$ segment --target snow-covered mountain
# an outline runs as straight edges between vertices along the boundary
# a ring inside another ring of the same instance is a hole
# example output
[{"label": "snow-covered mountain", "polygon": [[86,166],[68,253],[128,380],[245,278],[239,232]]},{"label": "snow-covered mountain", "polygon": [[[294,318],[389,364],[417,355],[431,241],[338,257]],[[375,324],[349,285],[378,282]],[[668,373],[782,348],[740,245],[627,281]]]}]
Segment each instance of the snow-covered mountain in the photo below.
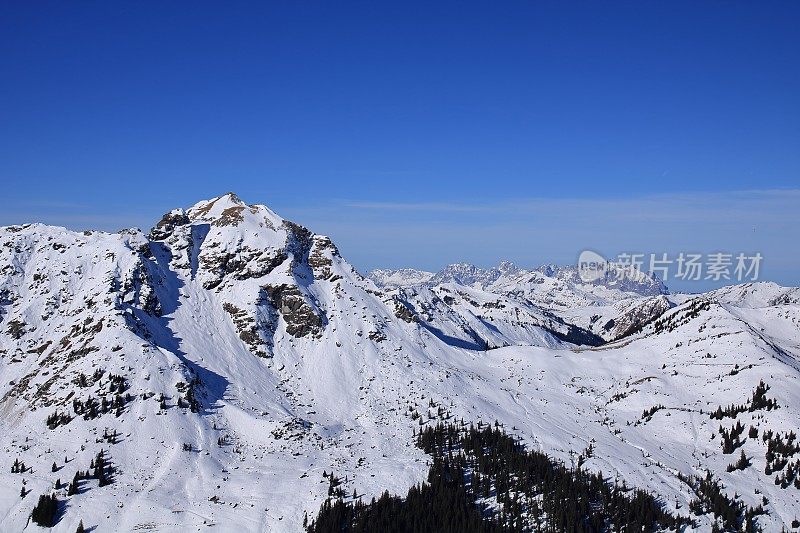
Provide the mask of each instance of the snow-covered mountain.
[{"label": "snow-covered mountain", "polygon": [[[478,346],[495,347],[517,344],[554,346],[559,340],[582,344],[598,344],[615,339],[654,319],[674,304],[666,297],[668,290],[659,279],[643,274],[634,279],[610,275],[589,283],[582,281],[576,267],[545,265],[534,270],[524,270],[505,260],[495,268],[484,269],[465,263],[449,265],[435,274],[410,269],[373,271],[367,276],[385,290],[393,293],[411,309],[421,311],[417,317],[467,344],[474,343]],[[541,336],[541,328],[551,335]],[[525,334],[532,327],[536,328],[531,334]]]},{"label": "snow-covered mountain", "polygon": [[[800,514],[800,447],[796,446],[800,395],[800,307],[796,290],[770,285],[737,286],[694,297],[671,297],[656,278],[626,285],[581,283],[574,268],[550,266],[528,271],[505,263],[491,270],[456,264],[436,274],[418,271],[377,271],[364,278],[341,255],[330,239],[282,218],[263,205],[249,205],[230,194],[167,213],[151,231],[79,232],[37,224],[0,228],[0,438],[7,475],[0,477],[0,531],[36,530],[29,517],[40,495],[54,493],[60,503],[55,531],[74,531],[80,521],[98,531],[183,531],[208,528],[223,531],[298,531],[329,496],[330,471],[340,477],[344,494],[366,502],[386,491],[400,495],[427,478],[429,456],[413,444],[414,433],[441,420],[497,421],[529,447],[570,465],[583,450],[581,466],[657,495],[669,513],[693,518],[696,529],[710,529],[716,508],[694,510],[699,491],[688,476],[712,476],[724,485],[724,493],[750,508],[764,508],[755,522],[767,532],[789,527]],[[744,452],[748,465],[731,468]]]}]

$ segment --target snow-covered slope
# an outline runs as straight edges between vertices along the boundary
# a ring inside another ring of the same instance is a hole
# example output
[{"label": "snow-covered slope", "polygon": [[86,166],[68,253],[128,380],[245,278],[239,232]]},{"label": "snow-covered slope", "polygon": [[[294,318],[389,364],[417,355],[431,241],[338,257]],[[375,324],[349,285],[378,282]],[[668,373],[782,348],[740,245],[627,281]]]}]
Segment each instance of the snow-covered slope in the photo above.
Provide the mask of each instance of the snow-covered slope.
[{"label": "snow-covered slope", "polygon": [[[385,491],[402,493],[426,477],[428,457],[412,444],[413,431],[444,417],[501,422],[528,444],[568,463],[591,442],[596,451],[585,465],[660,495],[668,509],[685,514],[692,495],[681,476],[710,470],[748,504],[762,503],[769,514],[757,518],[765,530],[780,530],[800,514],[799,489],[774,484],[775,473],[766,474],[765,431],[798,432],[799,306],[791,301],[741,307],[739,299],[699,298],[674,305],[658,290],[641,294],[602,285],[582,286],[565,270],[524,271],[505,264],[490,275],[459,267],[444,275],[360,276],[328,239],[230,194],[168,213],[146,236],[136,229],[113,234],[31,225],[0,228],[0,439],[7,474],[0,478],[0,531],[35,530],[28,518],[39,494],[54,492],[63,504],[55,531],[74,531],[80,521],[98,531],[184,531],[209,527],[222,531],[297,531],[328,496],[327,471],[346,479],[345,492],[366,500]],[[746,403],[762,379],[780,408],[745,411],[719,421],[709,416],[717,407]],[[723,454],[719,430],[740,421],[747,429],[735,454]],[[103,480],[81,479],[68,488],[77,471],[90,470],[101,449],[109,465]],[[750,468],[727,471],[742,449],[752,461]],[[699,516],[698,528],[709,528],[710,516]],[[15,459],[26,466],[10,474]],[[752,425],[759,437],[747,438]]]}]

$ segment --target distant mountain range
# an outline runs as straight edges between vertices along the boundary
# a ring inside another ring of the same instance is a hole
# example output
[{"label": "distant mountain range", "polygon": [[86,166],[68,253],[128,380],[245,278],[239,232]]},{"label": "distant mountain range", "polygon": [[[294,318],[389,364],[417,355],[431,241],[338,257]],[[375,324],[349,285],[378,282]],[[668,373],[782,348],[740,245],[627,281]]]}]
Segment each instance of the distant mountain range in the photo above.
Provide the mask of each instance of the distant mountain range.
[{"label": "distant mountain range", "polygon": [[574,285],[581,285],[588,291],[593,287],[604,287],[608,289],[636,293],[643,296],[650,296],[669,293],[662,280],[644,273],[636,279],[617,279],[611,276],[602,278],[588,284],[581,280],[577,268],[572,266],[543,265],[532,271],[521,269],[509,261],[503,261],[496,268],[483,269],[468,263],[452,264],[435,273],[408,268],[395,270],[381,269],[371,271],[367,276],[378,285],[384,287],[405,287],[417,285],[433,286],[445,283],[451,283],[484,289],[516,283],[543,283],[544,278],[556,278]]}]

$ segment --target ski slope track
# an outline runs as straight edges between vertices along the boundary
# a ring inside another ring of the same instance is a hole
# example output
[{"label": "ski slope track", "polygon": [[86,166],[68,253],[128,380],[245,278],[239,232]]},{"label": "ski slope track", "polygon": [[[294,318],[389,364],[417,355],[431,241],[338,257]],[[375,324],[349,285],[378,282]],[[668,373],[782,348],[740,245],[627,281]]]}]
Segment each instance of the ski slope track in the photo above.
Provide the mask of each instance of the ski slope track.
[{"label": "ski slope track", "polygon": [[[678,476],[714,474],[730,495],[769,511],[757,519],[764,531],[788,530],[800,513],[800,488],[775,484],[775,472],[767,474],[765,434],[800,433],[800,290],[763,283],[741,285],[699,295],[671,295],[656,277],[625,284],[581,282],[574,268],[549,266],[527,271],[505,262],[493,270],[455,264],[438,273],[382,270],[363,277],[342,257],[332,241],[280,217],[264,205],[248,205],[232,193],[166,214],[151,231],[81,232],[37,224],[0,228],[0,448],[0,531],[37,531],[29,516],[40,494],[56,493],[62,505],[54,531],[74,532],[80,521],[94,531],[300,531],[305,514],[312,518],[328,495],[325,471],[346,479],[343,492],[368,500],[386,490],[399,495],[426,479],[429,457],[413,445],[412,432],[444,418],[501,423],[528,445],[570,465],[591,443],[595,451],[583,466],[658,495],[668,510],[685,515],[694,493]],[[762,380],[779,407],[741,412],[721,420],[710,416],[717,408],[747,403]],[[88,470],[101,449],[108,462],[108,484],[83,478],[69,491],[76,472]],[[732,453],[723,454],[719,429],[744,424],[743,444]],[[752,463],[743,470],[727,471],[743,451]],[[694,516],[698,530],[709,530],[712,516]],[[26,465],[11,473],[14,460]],[[752,425],[759,437],[747,437]]]}]

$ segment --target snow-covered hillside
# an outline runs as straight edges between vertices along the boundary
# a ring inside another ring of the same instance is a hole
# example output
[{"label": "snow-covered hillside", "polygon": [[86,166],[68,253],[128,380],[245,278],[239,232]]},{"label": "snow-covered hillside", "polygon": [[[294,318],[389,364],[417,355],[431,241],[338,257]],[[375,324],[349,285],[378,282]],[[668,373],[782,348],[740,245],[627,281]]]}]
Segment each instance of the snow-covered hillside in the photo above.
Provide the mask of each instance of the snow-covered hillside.
[{"label": "snow-covered hillside", "polygon": [[[747,505],[765,508],[756,521],[766,532],[788,528],[800,514],[800,482],[788,481],[800,457],[788,435],[800,431],[800,309],[796,289],[734,287],[695,297],[671,298],[658,280],[623,287],[580,283],[573,268],[548,267],[527,271],[506,263],[488,271],[457,264],[438,273],[380,271],[363,278],[340,254],[331,240],[283,219],[263,205],[249,205],[229,194],[168,213],[147,235],[135,229],[113,234],[35,225],[0,227],[0,438],[6,475],[0,477],[0,531],[37,530],[28,518],[40,495],[54,493],[62,504],[54,531],[74,532],[80,521],[98,531],[298,531],[328,496],[330,471],[343,479],[344,493],[366,501],[386,490],[399,495],[426,479],[429,457],[413,445],[412,433],[441,419],[498,422],[529,445],[569,464],[591,444],[594,452],[583,466],[658,495],[667,510],[687,516],[694,494],[685,477],[710,472]],[[739,422],[745,432],[726,447],[723,436]],[[711,527],[713,512],[692,517],[701,531]],[[751,463],[742,470],[729,468],[743,452]],[[96,468],[101,450],[102,476],[75,475]],[[777,406],[761,407],[758,386]],[[744,405],[716,418],[717,408]],[[776,440],[791,443],[776,453]]]}]

